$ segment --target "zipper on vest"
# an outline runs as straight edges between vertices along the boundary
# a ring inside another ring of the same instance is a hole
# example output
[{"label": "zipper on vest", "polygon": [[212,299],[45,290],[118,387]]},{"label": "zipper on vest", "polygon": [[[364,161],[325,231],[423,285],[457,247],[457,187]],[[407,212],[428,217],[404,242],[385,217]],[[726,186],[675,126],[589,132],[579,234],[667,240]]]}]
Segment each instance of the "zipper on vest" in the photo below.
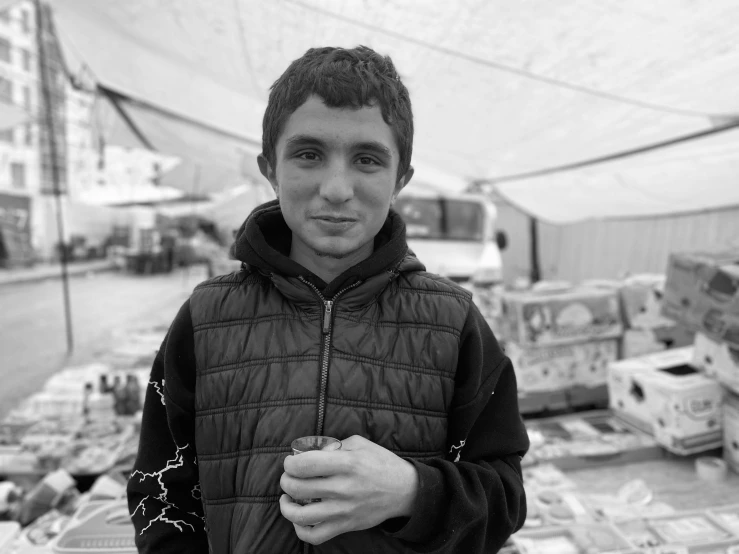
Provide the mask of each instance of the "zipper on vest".
[{"label": "zipper on vest", "polygon": [[321,375],[320,379],[319,408],[317,427],[317,435],[322,435],[324,426],[327,386],[330,356],[330,351],[332,332],[332,318],[333,308],[336,301],[340,296],[349,290],[359,285],[360,281],[342,289],[335,294],[331,300],[327,300],[318,289],[317,287],[302,277],[298,278],[310,287],[316,294],[323,304],[322,331],[323,339],[321,361]]}]

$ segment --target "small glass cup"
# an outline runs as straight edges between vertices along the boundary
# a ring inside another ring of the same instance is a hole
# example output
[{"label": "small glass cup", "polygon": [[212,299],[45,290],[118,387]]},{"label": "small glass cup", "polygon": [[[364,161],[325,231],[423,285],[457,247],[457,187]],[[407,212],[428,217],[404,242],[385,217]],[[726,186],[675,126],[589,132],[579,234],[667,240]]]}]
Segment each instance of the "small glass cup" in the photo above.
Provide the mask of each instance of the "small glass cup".
[{"label": "small glass cup", "polygon": [[[341,449],[341,441],[332,437],[322,436],[306,436],[294,440],[291,444],[293,455],[297,455],[303,453],[311,451],[333,451]],[[322,501],[319,499],[293,499],[297,504],[304,505]]]}]

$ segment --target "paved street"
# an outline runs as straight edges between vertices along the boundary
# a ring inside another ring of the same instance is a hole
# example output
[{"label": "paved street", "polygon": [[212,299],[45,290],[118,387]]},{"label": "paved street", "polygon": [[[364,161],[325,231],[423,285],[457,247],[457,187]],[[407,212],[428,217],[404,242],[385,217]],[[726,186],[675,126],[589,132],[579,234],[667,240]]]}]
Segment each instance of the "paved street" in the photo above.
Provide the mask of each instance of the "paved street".
[{"label": "paved street", "polygon": [[181,305],[197,283],[205,279],[205,272],[198,268],[157,276],[137,276],[111,272],[74,277],[70,281],[70,287],[74,328],[75,351],[71,359],[67,357],[61,280],[55,279],[32,283],[13,284],[0,286],[0,417],[25,397],[39,388],[49,376],[66,364],[75,364],[90,361],[110,347],[114,332],[127,328],[153,325],[162,326],[162,336]]}]

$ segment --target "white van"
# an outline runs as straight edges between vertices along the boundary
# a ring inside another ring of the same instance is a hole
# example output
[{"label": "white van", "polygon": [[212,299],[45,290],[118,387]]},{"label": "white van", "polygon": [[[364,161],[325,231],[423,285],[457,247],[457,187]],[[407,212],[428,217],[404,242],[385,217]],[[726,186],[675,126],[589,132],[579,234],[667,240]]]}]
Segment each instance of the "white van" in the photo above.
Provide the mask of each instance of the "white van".
[{"label": "white van", "polygon": [[447,193],[416,186],[403,191],[395,201],[394,208],[404,219],[407,229],[407,239],[409,247],[430,272],[439,274],[457,282],[471,281],[481,285],[497,285],[503,282],[501,252],[507,245],[507,236],[496,229],[497,210],[493,202],[483,195],[464,193]]}]

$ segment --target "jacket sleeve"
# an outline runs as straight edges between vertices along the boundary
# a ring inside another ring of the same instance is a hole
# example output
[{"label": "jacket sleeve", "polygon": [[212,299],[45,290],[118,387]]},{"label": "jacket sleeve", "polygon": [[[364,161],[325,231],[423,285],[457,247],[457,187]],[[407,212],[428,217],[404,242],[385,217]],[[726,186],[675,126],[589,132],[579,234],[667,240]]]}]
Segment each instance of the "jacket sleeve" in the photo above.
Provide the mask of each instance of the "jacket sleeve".
[{"label": "jacket sleeve", "polygon": [[193,553],[205,554],[209,551],[204,521],[194,443],[194,397],[195,369],[193,332],[188,300],[177,315],[154,361],[145,399],[138,455],[127,488],[128,504],[136,534],[136,546],[141,554]]},{"label": "jacket sleeve", "polygon": [[426,553],[439,552],[468,554],[497,552],[514,532],[522,526],[526,517],[526,502],[522,478],[521,461],[529,446],[528,436],[519,412],[516,379],[511,362],[505,355],[479,310],[472,303],[460,340],[460,349],[453,402],[449,417],[447,459],[411,460],[418,472],[419,486],[412,517],[402,520],[390,520],[383,524],[385,531],[404,542],[413,551]]}]

